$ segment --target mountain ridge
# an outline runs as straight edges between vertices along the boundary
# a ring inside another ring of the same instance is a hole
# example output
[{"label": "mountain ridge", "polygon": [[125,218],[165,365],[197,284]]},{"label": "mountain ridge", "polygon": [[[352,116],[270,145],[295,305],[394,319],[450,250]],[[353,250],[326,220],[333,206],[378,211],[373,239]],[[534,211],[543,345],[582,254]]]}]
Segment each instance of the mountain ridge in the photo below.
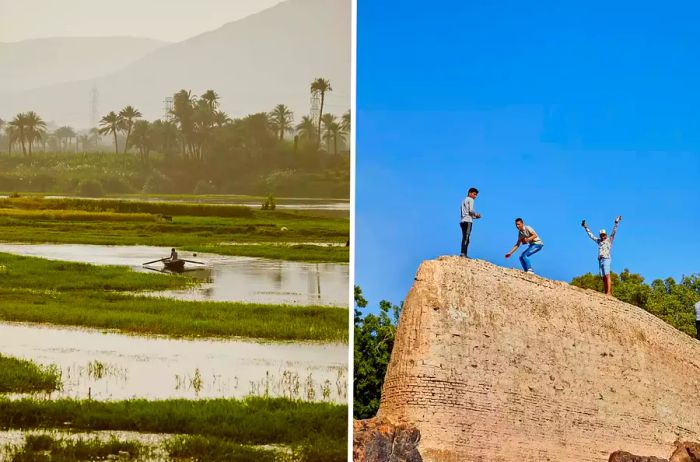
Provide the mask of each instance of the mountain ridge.
[{"label": "mountain ridge", "polygon": [[[130,104],[140,109],[146,118],[153,119],[163,115],[163,99],[182,89],[192,89],[195,94],[211,88],[221,95],[222,109],[235,116],[270,110],[277,104],[286,104],[294,110],[298,119],[309,110],[309,84],[317,77],[329,78],[335,90],[327,95],[327,110],[339,115],[350,108],[351,10],[349,0],[289,0],[186,40],[167,45],[153,51],[121,69],[100,78],[74,81],[14,94],[3,94],[5,117],[15,112],[34,110],[48,120],[54,120],[60,125],[68,124],[82,128],[89,125],[89,90],[94,84],[100,93],[100,115]],[[81,106],[76,108],[76,101],[81,101]]]}]

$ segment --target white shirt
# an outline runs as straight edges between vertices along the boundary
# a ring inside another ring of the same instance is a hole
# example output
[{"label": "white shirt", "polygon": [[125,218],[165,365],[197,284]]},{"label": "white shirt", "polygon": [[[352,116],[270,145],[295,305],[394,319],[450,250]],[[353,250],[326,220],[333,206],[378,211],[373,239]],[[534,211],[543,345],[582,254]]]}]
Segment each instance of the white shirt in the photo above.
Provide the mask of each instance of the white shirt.
[{"label": "white shirt", "polygon": [[700,301],[698,301],[695,305],[695,315],[696,321],[700,321]]}]

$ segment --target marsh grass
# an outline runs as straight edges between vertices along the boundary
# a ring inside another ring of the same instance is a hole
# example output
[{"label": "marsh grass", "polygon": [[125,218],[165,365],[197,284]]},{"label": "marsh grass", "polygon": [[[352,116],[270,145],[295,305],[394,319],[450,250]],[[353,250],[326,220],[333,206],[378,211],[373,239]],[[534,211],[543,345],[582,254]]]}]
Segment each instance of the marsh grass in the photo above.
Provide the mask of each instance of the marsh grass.
[{"label": "marsh grass", "polygon": [[52,392],[61,388],[61,372],[54,366],[42,366],[29,361],[4,356],[0,354],[0,393],[6,393],[10,392],[17,393],[46,392]]},{"label": "marsh grass", "polygon": [[[322,242],[345,243],[349,237],[349,220],[345,217],[339,218],[303,211],[254,211],[246,207],[240,207],[245,213],[221,211],[229,206],[214,205],[68,199],[47,199],[31,197],[22,197],[14,199],[0,199],[0,241],[36,243],[50,242],[113,245],[146,245],[182,248],[186,250],[233,255],[261,257],[300,261],[333,262],[347,262],[349,257],[348,247],[328,247],[294,244],[301,242]],[[172,221],[164,221],[149,213],[172,216]],[[227,245],[232,242],[240,245]]]},{"label": "marsh grass", "polygon": [[118,458],[124,457],[129,459],[136,458],[144,451],[144,445],[134,441],[123,441],[113,437],[105,442],[96,437],[90,439],[84,438],[70,439],[60,438],[45,434],[27,435],[23,447],[10,449],[9,455],[11,462],[59,462],[104,460],[111,457]]},{"label": "marsh grass", "polygon": [[300,445],[308,443],[310,437],[345,443],[347,435],[347,406],[327,403],[314,403],[295,401],[282,398],[249,398],[242,400],[224,399],[202,400],[164,400],[158,401],[136,400],[102,402],[96,401],[63,399],[50,401],[30,399],[12,400],[0,398],[0,426],[6,428],[34,429],[39,428],[60,428],[81,431],[115,430],[196,435],[221,438],[240,444],[252,445],[273,444]]},{"label": "marsh grass", "polygon": [[169,457],[197,462],[247,462],[251,461],[262,462],[281,462],[286,459],[285,455],[277,450],[248,446],[217,438],[197,436],[179,436],[169,440],[164,444]]},{"label": "marsh grass", "polygon": [[124,293],[184,288],[194,283],[191,279],[181,276],[133,272],[129,268],[118,266],[104,266],[58,261],[0,253],[0,319],[8,321],[46,323],[120,330],[140,334],[155,334],[179,337],[242,337],[278,340],[317,340],[346,342],[348,337],[347,309],[329,307],[252,304],[231,302],[183,301]]},{"label": "marsh grass", "polygon": [[7,321],[28,322],[110,329],[115,329],[131,333],[165,335],[176,337],[243,337],[284,341],[302,340],[348,342],[348,309],[329,307],[248,304],[243,303],[182,301],[149,297],[138,297],[94,291],[85,291],[65,293],[38,293],[34,291],[0,290],[0,318]]},{"label": "marsh grass", "polygon": [[181,215],[192,216],[238,217],[253,218],[253,212],[249,207],[233,205],[219,205],[184,203],[103,199],[98,200],[73,198],[49,199],[33,196],[35,197],[20,197],[0,199],[0,207],[30,210],[66,210],[90,212],[106,212],[121,213]]},{"label": "marsh grass", "polygon": [[135,272],[124,266],[108,266],[71,262],[49,260],[41,258],[20,256],[4,253],[0,253],[0,266],[4,267],[0,283],[0,291],[7,293],[23,290],[68,292],[83,291],[92,294],[103,291],[126,291],[131,292],[181,289],[195,284],[192,279],[178,275],[167,275]]}]

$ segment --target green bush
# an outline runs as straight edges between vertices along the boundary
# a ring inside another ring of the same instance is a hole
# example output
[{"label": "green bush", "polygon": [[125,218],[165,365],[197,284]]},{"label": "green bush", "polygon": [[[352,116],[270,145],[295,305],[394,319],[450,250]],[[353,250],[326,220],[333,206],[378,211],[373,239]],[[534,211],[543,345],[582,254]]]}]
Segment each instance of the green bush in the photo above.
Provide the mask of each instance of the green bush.
[{"label": "green bush", "polygon": [[76,194],[83,197],[101,197],[105,195],[104,189],[102,183],[97,180],[89,179],[80,181],[76,189]]}]

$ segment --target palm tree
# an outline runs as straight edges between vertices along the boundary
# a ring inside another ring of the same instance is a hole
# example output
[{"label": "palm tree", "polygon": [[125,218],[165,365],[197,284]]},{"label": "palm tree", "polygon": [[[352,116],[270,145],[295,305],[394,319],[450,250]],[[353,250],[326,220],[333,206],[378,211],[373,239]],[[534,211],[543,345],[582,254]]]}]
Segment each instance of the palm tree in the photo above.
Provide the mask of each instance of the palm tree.
[{"label": "palm tree", "polygon": [[208,106],[212,112],[216,110],[218,106],[219,95],[213,90],[208,90],[203,94],[201,95],[200,99],[205,101]]},{"label": "palm tree", "polygon": [[99,146],[101,143],[101,137],[99,129],[95,127],[94,127],[89,130],[89,134],[90,142],[93,146],[95,150],[96,151],[97,151]]},{"label": "palm tree", "polygon": [[119,116],[121,118],[123,126],[126,131],[126,138],[125,143],[124,152],[125,154],[129,146],[129,138],[134,124],[134,120],[142,117],[142,114],[136,109],[130,105],[124,108],[120,111]]},{"label": "palm tree", "polygon": [[41,117],[33,111],[26,113],[25,126],[25,136],[27,140],[29,148],[29,155],[31,158],[32,152],[32,146],[35,141],[40,141],[45,133],[47,124],[43,121]]},{"label": "palm tree", "polygon": [[221,128],[231,122],[230,118],[225,112],[221,111],[216,111],[214,114],[214,121],[215,125],[219,128]]},{"label": "palm tree", "polygon": [[342,131],[345,135],[349,135],[351,131],[351,115],[350,110],[347,110],[342,116],[340,124],[340,127]]},{"label": "palm tree", "polygon": [[142,161],[147,163],[150,150],[153,144],[151,124],[147,121],[143,120],[139,120],[134,123],[131,144],[132,145],[138,148]]},{"label": "palm tree", "polygon": [[91,138],[89,135],[85,134],[81,135],[76,138],[76,151],[78,151],[78,145],[79,143],[82,147],[82,152],[85,153],[88,151],[89,146],[91,142]]},{"label": "palm tree", "polygon": [[173,96],[173,108],[171,112],[180,129],[182,154],[185,158],[188,146],[192,151],[192,144],[194,128],[194,108],[196,101],[196,96],[192,95],[191,91],[182,89]]},{"label": "palm tree", "polygon": [[70,145],[72,140],[76,135],[75,131],[72,127],[66,126],[62,126],[54,131],[54,135],[57,139],[61,147],[61,151],[65,151]]},{"label": "palm tree", "polygon": [[117,136],[118,132],[123,129],[123,121],[120,116],[113,111],[111,111],[101,119],[99,124],[100,126],[99,133],[103,135],[112,133],[114,137],[115,149],[115,153],[118,154],[118,143]]},{"label": "palm tree", "polygon": [[336,156],[338,151],[337,147],[338,143],[338,138],[342,137],[341,128],[340,124],[336,122],[336,116],[331,114],[327,114],[323,116],[324,132],[324,139],[327,143],[329,153],[330,151],[330,145],[333,141],[334,149],[334,153]]},{"label": "palm tree", "polygon": [[307,116],[303,116],[301,122],[296,126],[297,134],[301,139],[312,140],[316,140],[316,126],[314,121],[311,117]]},{"label": "palm tree", "polygon": [[336,121],[337,117],[329,113],[328,114],[324,114],[321,120],[323,125],[324,132],[323,133],[324,140],[328,141],[327,142],[327,151],[330,152],[330,143],[332,140],[332,135],[329,135],[330,131],[330,127],[333,125],[338,125]]},{"label": "palm tree", "polygon": [[25,133],[26,127],[26,115],[23,113],[18,113],[9,124],[13,131],[16,140],[19,140],[22,147],[23,155],[25,156],[27,155],[26,144],[26,137]]},{"label": "palm tree", "polygon": [[321,134],[321,120],[323,116],[323,111],[326,93],[332,91],[332,88],[329,80],[321,78],[318,78],[311,83],[310,88],[312,95],[320,95],[320,106],[317,137],[317,142],[320,146]]},{"label": "palm tree", "polygon": [[7,123],[5,129],[5,133],[8,139],[8,155],[11,156],[12,152],[12,148],[17,141],[19,136],[17,129],[12,123]]},{"label": "palm tree", "polygon": [[288,107],[283,104],[278,104],[269,115],[272,126],[277,133],[279,133],[279,140],[282,141],[286,132],[291,132],[293,129],[293,112]]}]

